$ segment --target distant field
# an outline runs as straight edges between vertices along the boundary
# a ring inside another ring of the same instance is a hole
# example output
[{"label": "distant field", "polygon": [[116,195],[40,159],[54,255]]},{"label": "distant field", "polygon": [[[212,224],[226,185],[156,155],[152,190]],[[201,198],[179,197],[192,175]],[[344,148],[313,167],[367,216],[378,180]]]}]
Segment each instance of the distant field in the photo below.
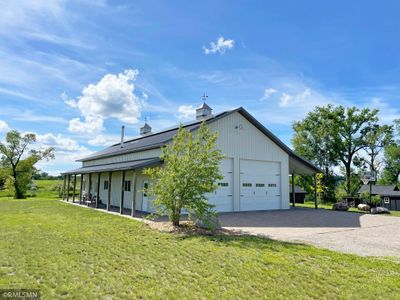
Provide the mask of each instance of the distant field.
[{"label": "distant field", "polygon": [[[28,191],[28,197],[35,196],[33,197],[47,198],[51,199],[59,197],[59,193],[57,189],[57,187],[58,187],[62,186],[63,182],[62,180],[34,180],[34,181],[37,186],[37,187],[36,191],[32,193]],[[12,197],[7,190],[0,190],[0,197]],[[77,191],[79,191],[79,182],[77,182]]]}]

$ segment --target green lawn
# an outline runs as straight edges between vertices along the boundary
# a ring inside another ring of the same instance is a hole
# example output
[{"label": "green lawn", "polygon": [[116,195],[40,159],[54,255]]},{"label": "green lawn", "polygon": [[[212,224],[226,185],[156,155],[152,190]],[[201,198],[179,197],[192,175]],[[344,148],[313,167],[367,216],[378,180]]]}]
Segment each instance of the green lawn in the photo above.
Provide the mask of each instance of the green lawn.
[{"label": "green lawn", "polygon": [[0,199],[0,217],[0,288],[40,288],[46,299],[64,298],[89,299],[167,298],[171,299],[238,298],[318,299],[323,298],[362,299],[400,299],[400,264],[393,260],[365,258],[319,249],[309,246],[278,242],[256,237],[214,236],[185,236],[154,231],[138,221],[79,207],[53,200],[35,198],[26,200]]},{"label": "green lawn", "polygon": [[[315,206],[314,202],[312,202],[306,201],[304,204],[296,203],[296,206],[303,207],[314,208]],[[332,204],[323,204],[319,203],[318,206],[319,209],[323,209],[332,210]],[[390,214],[383,214],[381,215],[389,216],[393,216],[400,217],[400,211],[391,211]],[[356,208],[351,208],[348,211],[348,212],[363,213],[361,214],[370,213],[368,212],[361,211]]]}]

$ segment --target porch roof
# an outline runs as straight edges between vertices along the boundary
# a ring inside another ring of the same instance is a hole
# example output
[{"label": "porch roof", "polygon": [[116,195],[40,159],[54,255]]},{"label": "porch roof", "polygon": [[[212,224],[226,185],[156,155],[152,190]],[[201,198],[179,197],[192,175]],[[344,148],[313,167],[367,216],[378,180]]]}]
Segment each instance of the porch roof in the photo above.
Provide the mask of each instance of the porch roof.
[{"label": "porch roof", "polygon": [[125,162],[108,164],[99,165],[83,167],[76,169],[68,171],[62,173],[63,175],[72,174],[83,174],[100,172],[119,171],[138,169],[141,169],[147,167],[161,164],[162,162],[159,157],[153,157],[155,158],[144,159]]}]

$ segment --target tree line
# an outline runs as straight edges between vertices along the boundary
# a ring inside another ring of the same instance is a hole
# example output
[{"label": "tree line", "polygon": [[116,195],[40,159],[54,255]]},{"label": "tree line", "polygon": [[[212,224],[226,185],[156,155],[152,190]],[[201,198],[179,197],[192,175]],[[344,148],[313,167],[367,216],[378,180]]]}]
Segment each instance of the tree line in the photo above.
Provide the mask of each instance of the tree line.
[{"label": "tree line", "polygon": [[[392,184],[398,184],[400,169],[400,118],[389,125],[381,124],[378,116],[379,110],[375,109],[337,106],[333,105],[320,106],[308,113],[304,119],[293,123],[294,134],[292,140],[295,152],[317,165],[324,172],[318,177],[320,188],[319,192],[322,202],[332,202],[341,196],[355,196],[360,186],[360,173],[365,170],[377,172],[379,179],[379,183]],[[304,176],[298,179],[298,184],[308,190],[312,189],[311,178]]]}]

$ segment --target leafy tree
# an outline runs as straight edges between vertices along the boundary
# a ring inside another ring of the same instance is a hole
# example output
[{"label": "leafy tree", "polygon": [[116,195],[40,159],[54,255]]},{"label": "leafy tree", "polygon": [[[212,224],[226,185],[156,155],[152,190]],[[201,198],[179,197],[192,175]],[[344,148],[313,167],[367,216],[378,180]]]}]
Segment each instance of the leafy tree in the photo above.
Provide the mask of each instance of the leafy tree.
[{"label": "leafy tree", "polygon": [[378,110],[364,109],[359,109],[355,107],[346,108],[342,106],[327,105],[322,107],[317,107],[307,115],[305,119],[299,122],[294,122],[294,128],[295,134],[292,141],[296,152],[312,161],[324,170],[324,176],[328,177],[333,175],[331,168],[341,163],[344,167],[346,178],[345,190],[349,196],[355,191],[352,188],[352,168],[356,154],[361,150],[368,146],[368,142],[366,138],[377,124],[378,118]]},{"label": "leafy tree", "polygon": [[363,109],[359,109],[355,107],[345,108],[341,106],[336,107],[328,106],[329,114],[336,124],[334,133],[338,139],[338,143],[336,145],[339,158],[343,165],[345,170],[346,180],[345,191],[350,195],[354,194],[354,189],[352,189],[352,168],[353,160],[358,151],[367,147],[368,143],[366,138],[373,129],[378,120],[377,113],[378,115],[378,110],[372,110],[368,108]]},{"label": "leafy tree", "polygon": [[366,147],[365,145],[364,152],[354,158],[354,163],[360,167],[368,167],[369,170],[378,173],[383,161],[379,159],[379,157],[385,147],[393,143],[393,126],[385,125],[380,125],[376,124],[370,127],[372,128],[365,134]]},{"label": "leafy tree", "polygon": [[[318,183],[321,185],[319,193],[322,202],[334,202],[334,194],[335,182],[332,167],[338,165],[338,153],[336,150],[337,139],[335,135],[331,133],[336,125],[329,115],[329,111],[324,107],[318,107],[313,111],[309,112],[306,118],[293,124],[294,134],[292,141],[295,152],[311,161],[324,171],[323,175],[318,177]],[[311,187],[307,188],[306,185],[312,186],[312,179],[303,176],[300,185],[309,192],[312,188]]]},{"label": "leafy tree", "polygon": [[211,133],[208,127],[203,123],[196,133],[192,133],[181,126],[178,131],[171,144],[166,146],[162,150],[161,158],[165,163],[163,167],[145,169],[144,173],[151,177],[152,183],[147,192],[151,196],[157,197],[153,202],[158,214],[168,214],[170,220],[175,226],[179,226],[181,213],[183,209],[187,210],[191,219],[193,215],[200,220],[206,223],[214,214],[213,205],[209,204],[205,194],[213,191],[218,187],[216,181],[223,178],[220,172],[219,167],[220,161],[223,157],[220,150],[216,149],[217,133]]},{"label": "leafy tree", "polygon": [[392,143],[387,145],[384,150],[384,156],[385,166],[381,180],[382,183],[387,183],[396,184],[399,182],[400,170],[400,118],[394,121],[396,129],[398,139]]},{"label": "leafy tree", "polygon": [[35,134],[29,133],[23,135],[14,129],[6,134],[6,143],[0,143],[1,165],[12,175],[15,192],[15,198],[18,199],[24,198],[34,170],[34,165],[39,161],[43,159],[49,159],[54,158],[54,148],[49,148],[42,150],[29,149],[30,145],[36,141],[36,137]]}]

